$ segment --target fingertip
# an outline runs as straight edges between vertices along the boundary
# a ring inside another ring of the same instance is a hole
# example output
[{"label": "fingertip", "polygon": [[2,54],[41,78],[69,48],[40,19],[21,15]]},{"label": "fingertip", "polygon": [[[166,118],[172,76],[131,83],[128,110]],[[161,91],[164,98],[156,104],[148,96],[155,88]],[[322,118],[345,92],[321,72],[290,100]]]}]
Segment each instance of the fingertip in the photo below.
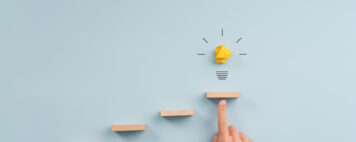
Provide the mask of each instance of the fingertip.
[{"label": "fingertip", "polygon": [[244,142],[248,142],[249,140],[247,137],[243,132],[239,132],[241,140]]},{"label": "fingertip", "polygon": [[226,100],[224,99],[222,99],[219,101],[219,105],[226,105]]},{"label": "fingertip", "polygon": [[218,142],[218,134],[215,134],[213,137],[213,138],[212,142]]},{"label": "fingertip", "polygon": [[234,129],[234,127],[235,126],[231,125],[227,128],[232,129]]},{"label": "fingertip", "polygon": [[231,136],[232,134],[235,135],[239,136],[239,132],[235,126],[231,125],[228,127],[230,134]]},{"label": "fingertip", "polygon": [[233,130],[237,130],[237,128],[235,126],[231,125],[230,124],[229,129]]}]

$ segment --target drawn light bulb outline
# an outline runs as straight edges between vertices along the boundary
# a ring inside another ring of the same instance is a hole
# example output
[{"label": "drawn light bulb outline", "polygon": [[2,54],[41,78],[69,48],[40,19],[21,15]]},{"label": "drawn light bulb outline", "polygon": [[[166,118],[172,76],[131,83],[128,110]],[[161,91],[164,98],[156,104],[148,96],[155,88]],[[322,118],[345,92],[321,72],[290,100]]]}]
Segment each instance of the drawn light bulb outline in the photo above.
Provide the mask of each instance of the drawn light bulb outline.
[{"label": "drawn light bulb outline", "polygon": [[[227,70],[217,70],[216,73],[217,79],[220,80],[226,80],[229,73],[229,71]],[[238,55],[240,56],[244,56],[248,54],[246,53],[240,53],[232,51],[233,55],[234,56]],[[238,37],[236,41],[235,40],[236,48],[238,47],[238,43],[242,40],[242,37]],[[201,40],[207,44],[209,44],[209,42],[207,38],[203,37],[202,36]],[[224,35],[224,29],[222,28],[220,32],[220,35],[223,39]],[[207,54],[203,52],[202,52],[196,54],[199,56],[203,56]],[[220,45],[220,43],[216,45],[214,45],[214,51],[216,47]],[[235,47],[230,47],[230,49],[234,48]]]}]

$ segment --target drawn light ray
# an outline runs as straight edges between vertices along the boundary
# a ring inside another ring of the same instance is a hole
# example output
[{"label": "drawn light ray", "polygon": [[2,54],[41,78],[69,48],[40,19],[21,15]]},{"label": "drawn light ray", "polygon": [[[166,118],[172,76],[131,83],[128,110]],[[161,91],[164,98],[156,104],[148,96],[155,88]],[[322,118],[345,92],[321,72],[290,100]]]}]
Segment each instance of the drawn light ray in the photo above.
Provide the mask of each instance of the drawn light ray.
[{"label": "drawn light ray", "polygon": [[238,42],[241,42],[239,41],[243,38],[241,37],[236,41],[236,45]]},{"label": "drawn light ray", "polygon": [[202,36],[202,40],[208,44],[209,43],[208,40],[203,37]]}]

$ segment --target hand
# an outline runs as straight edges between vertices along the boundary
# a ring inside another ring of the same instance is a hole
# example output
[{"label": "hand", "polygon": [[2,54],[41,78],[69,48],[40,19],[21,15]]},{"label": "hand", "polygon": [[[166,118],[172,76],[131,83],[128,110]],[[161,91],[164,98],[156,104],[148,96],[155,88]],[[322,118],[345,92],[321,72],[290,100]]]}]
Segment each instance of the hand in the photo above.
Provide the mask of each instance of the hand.
[{"label": "hand", "polygon": [[213,136],[213,138],[212,142],[254,142],[248,138],[247,137],[244,133],[238,131],[236,127],[232,126],[233,125],[228,126],[228,121],[226,115],[226,107],[227,103],[226,100],[223,99],[219,101],[218,108],[218,133]]}]

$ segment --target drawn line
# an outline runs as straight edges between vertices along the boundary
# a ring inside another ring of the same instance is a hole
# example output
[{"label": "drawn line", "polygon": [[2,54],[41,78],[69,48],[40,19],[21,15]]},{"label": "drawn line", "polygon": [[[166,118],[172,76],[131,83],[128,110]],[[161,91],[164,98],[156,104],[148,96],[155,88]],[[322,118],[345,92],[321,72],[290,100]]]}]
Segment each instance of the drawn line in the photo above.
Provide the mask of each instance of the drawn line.
[{"label": "drawn line", "polygon": [[236,45],[242,38],[241,36],[236,42]]},{"label": "drawn line", "polygon": [[208,45],[208,40],[206,40],[203,36],[202,38]]},{"label": "drawn line", "polygon": [[223,29],[221,29],[221,35],[223,38],[224,33]]},{"label": "drawn line", "polygon": [[239,53],[239,55],[247,55],[247,53]]},{"label": "drawn line", "polygon": [[205,53],[199,53],[196,55],[205,55]]}]

